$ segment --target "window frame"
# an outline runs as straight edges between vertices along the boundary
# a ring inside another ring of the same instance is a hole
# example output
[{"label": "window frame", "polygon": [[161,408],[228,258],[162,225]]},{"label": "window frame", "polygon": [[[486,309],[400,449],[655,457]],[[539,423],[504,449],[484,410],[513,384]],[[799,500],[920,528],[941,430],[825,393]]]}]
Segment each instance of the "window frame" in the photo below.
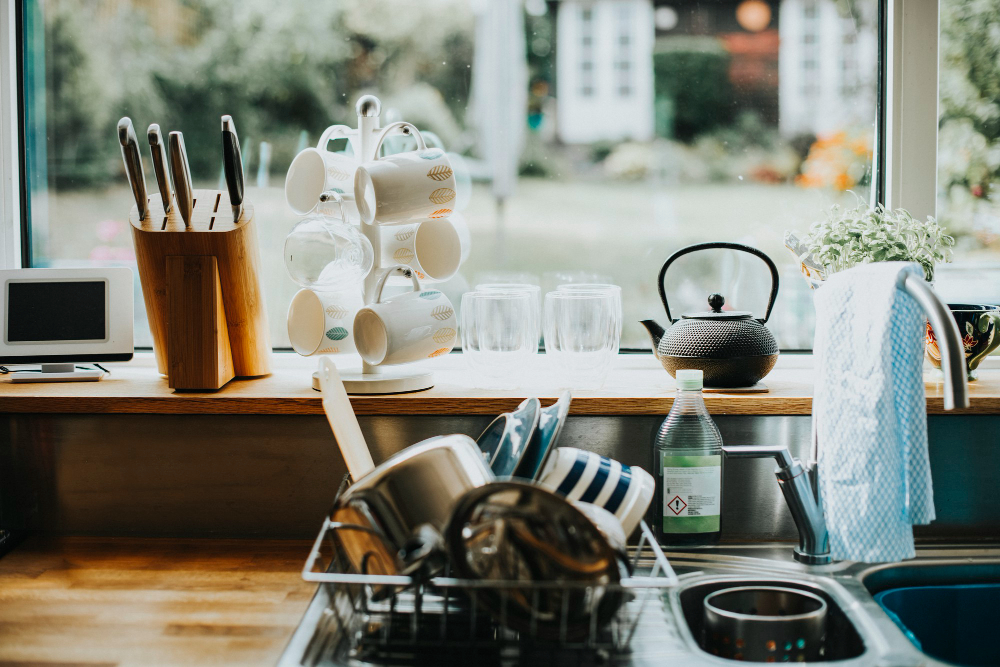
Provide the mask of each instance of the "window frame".
[{"label": "window frame", "polygon": [[[938,0],[878,0],[879,67],[876,95],[876,122],[871,205],[882,204],[893,208],[906,207],[916,218],[936,214],[938,99]],[[0,0],[0,85],[0,269],[31,267],[30,226],[25,175],[23,95],[23,0]]]},{"label": "window frame", "polygon": [[21,114],[23,99],[21,32],[21,3],[17,0],[0,0],[0,270],[26,267],[24,247],[29,238],[27,216],[23,215],[24,182],[23,169],[24,163]]},{"label": "window frame", "polygon": [[885,14],[879,25],[885,29],[884,77],[886,84],[884,97],[885,117],[880,125],[884,128],[884,164],[875,166],[884,167],[884,197],[878,201],[888,208],[905,208],[917,219],[936,214],[937,198],[938,124],[939,112],[939,63],[938,52],[939,30],[939,0],[884,0]]}]

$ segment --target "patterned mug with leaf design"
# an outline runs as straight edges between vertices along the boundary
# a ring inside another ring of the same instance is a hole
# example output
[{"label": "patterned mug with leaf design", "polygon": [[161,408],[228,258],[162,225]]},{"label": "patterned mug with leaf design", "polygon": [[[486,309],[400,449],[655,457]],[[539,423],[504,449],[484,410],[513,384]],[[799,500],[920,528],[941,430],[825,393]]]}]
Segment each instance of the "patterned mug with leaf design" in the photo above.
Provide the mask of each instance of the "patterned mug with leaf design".
[{"label": "patterned mug with leaf design", "polygon": [[408,123],[393,123],[385,128],[379,136],[374,153],[377,157],[382,142],[389,133],[401,130],[413,133],[419,149],[375,159],[358,167],[354,182],[355,199],[361,219],[366,224],[394,225],[415,223],[423,220],[447,218],[455,211],[456,193],[456,178],[449,159],[443,149],[427,147],[419,131]]},{"label": "patterned mug with leaf design", "polygon": [[343,291],[319,292],[309,289],[302,289],[292,298],[287,317],[287,331],[292,348],[300,355],[307,356],[356,353],[353,331],[353,323],[356,313],[364,304],[360,288],[354,287]]},{"label": "patterned mug with leaf design", "polygon": [[[1000,346],[1000,306],[994,305],[948,304],[950,310],[957,323],[963,339],[968,377],[969,381],[977,379],[977,368],[986,357]],[[941,355],[934,332],[927,324],[926,329],[925,355],[932,365],[940,369],[941,365]]]},{"label": "patterned mug with leaf design", "polygon": [[414,269],[419,279],[426,282],[441,282],[449,279],[456,274],[463,260],[465,242],[459,230],[450,218],[427,220],[416,224],[397,226],[385,226],[380,229],[381,265],[406,265]]},{"label": "patterned mug with leaf design", "polygon": [[[422,288],[413,270],[406,266],[398,265],[384,269],[375,289],[375,301],[359,310],[354,320],[353,332],[357,351],[367,363],[375,366],[401,364],[444,355],[450,352],[456,343],[457,323],[453,304],[441,291]],[[397,271],[411,279],[414,290],[383,299],[382,294],[388,276]]]}]

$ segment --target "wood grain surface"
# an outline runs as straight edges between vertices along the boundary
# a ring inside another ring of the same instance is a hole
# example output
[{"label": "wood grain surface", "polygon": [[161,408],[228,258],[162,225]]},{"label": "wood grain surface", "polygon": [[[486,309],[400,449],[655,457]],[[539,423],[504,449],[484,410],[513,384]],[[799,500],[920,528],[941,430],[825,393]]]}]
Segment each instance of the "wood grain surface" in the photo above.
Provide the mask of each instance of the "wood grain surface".
[{"label": "wood grain surface", "polygon": [[0,560],[0,667],[137,666],[203,665],[274,665],[306,608],[314,589],[298,575],[309,550],[309,542],[290,540],[201,540],[32,537]]},{"label": "wood grain surface", "polygon": [[[288,353],[272,354],[270,377],[233,380],[217,392],[175,392],[168,387],[166,378],[158,374],[151,353],[139,353],[132,362],[107,365],[112,374],[95,383],[15,384],[0,381],[0,412],[73,413],[244,414],[323,414],[319,393],[311,388],[311,373],[317,369],[317,360]],[[540,397],[544,406],[554,401],[565,388],[542,354],[524,373],[523,390],[487,390],[473,388],[474,380],[459,353],[410,365],[415,371],[434,371],[435,387],[421,392],[383,396],[351,396],[352,405],[358,415],[493,415],[512,409],[529,394]],[[675,392],[674,381],[650,354],[619,355],[616,367],[601,390],[573,390],[572,415],[662,415],[669,411]],[[774,415],[806,415],[811,413],[813,373],[802,357],[780,357],[777,368],[763,380],[769,392],[750,394],[706,393],[705,402],[713,414]],[[980,379],[970,384],[971,408],[947,414],[1000,414],[1000,367],[980,368]],[[929,379],[926,385],[928,413],[943,414],[942,385]],[[359,357],[333,357],[341,369],[361,366]]]},{"label": "wood grain surface", "polygon": [[169,356],[168,385],[175,389],[219,389],[235,376],[230,342],[216,256],[188,256],[174,255],[167,257],[168,307],[170,325],[167,329]]},{"label": "wood grain surface", "polygon": [[235,374],[244,377],[269,374],[270,346],[268,321],[260,278],[260,258],[252,203],[244,201],[242,217],[234,223],[227,193],[211,190],[195,190],[190,230],[186,228],[176,206],[165,215],[159,198],[151,197],[149,214],[140,221],[135,206],[130,213],[130,222],[137,263],[159,371],[167,372],[169,365],[168,329],[171,325],[168,298],[167,256],[214,256],[217,260]]}]

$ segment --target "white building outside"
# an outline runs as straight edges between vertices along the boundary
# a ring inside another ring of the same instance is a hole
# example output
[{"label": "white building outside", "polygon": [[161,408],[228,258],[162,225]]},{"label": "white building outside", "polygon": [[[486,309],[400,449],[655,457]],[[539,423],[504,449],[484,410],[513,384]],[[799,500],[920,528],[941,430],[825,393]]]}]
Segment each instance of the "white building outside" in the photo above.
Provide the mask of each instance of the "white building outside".
[{"label": "white building outside", "polygon": [[821,134],[852,128],[871,126],[874,121],[874,97],[877,72],[871,63],[877,63],[877,38],[873,30],[858,31],[854,18],[842,16],[833,0],[783,0],[779,12],[779,130],[786,136],[809,132]]},{"label": "white building outside", "polygon": [[654,38],[653,8],[650,0],[564,0],[559,7],[557,18],[557,62],[558,136],[565,143],[589,143],[601,140],[650,140],[654,134],[653,52]]}]

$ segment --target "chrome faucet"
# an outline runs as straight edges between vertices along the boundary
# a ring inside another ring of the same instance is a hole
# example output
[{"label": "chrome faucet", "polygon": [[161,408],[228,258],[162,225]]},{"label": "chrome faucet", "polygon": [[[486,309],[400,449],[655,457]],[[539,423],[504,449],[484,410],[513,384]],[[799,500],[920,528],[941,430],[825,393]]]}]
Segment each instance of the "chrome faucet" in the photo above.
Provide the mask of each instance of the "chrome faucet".
[{"label": "chrome faucet", "polygon": [[[806,465],[791,455],[786,445],[770,446],[723,446],[726,458],[774,458],[777,463],[775,474],[799,533],[799,544],[794,550],[794,559],[805,564],[819,565],[831,563],[829,539],[818,482],[818,443],[814,435],[810,460]],[[944,378],[944,410],[969,406],[968,385],[963,344],[957,324],[947,307],[920,276],[907,273],[902,286],[923,308],[938,341]]]}]

